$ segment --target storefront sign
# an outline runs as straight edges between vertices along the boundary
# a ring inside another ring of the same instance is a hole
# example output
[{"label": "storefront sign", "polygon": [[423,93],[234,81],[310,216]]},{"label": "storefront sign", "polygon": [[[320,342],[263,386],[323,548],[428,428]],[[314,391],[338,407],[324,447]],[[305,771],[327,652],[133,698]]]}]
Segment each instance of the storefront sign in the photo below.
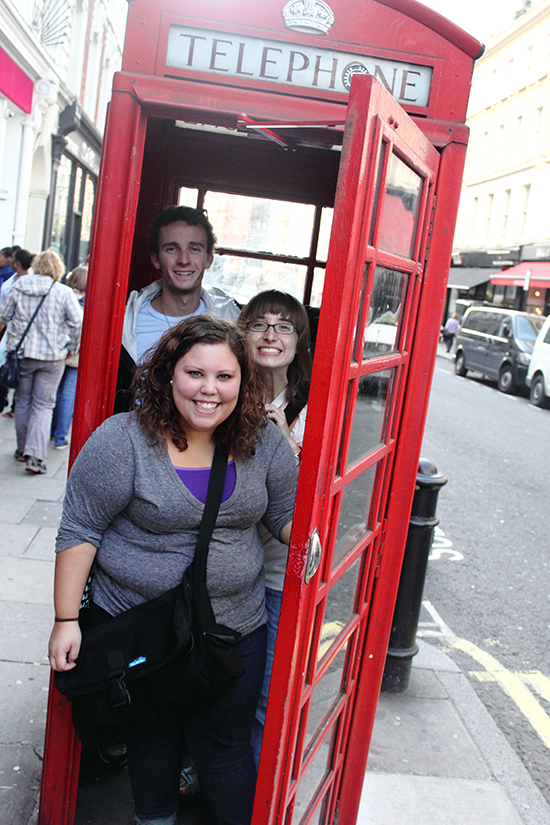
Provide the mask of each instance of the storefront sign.
[{"label": "storefront sign", "polygon": [[96,176],[99,172],[100,154],[94,148],[90,146],[78,132],[74,132],[67,136],[67,150],[78,160],[82,163]]},{"label": "storefront sign", "polygon": [[166,66],[191,71],[245,79],[250,79],[315,90],[349,93],[353,73],[363,73],[375,75],[400,103],[423,107],[428,105],[432,71],[431,67],[322,48],[210,31],[172,24],[169,31],[166,61]]}]

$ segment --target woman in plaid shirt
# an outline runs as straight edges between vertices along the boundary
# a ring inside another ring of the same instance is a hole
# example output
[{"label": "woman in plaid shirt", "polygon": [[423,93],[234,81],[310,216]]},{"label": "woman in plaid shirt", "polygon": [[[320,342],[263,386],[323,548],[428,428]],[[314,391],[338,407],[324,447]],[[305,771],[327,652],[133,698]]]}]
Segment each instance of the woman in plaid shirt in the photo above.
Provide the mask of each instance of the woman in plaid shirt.
[{"label": "woman in plaid shirt", "polygon": [[16,391],[15,420],[17,439],[16,460],[26,463],[26,471],[32,474],[42,474],[46,472],[45,458],[57,388],[62,375],[67,356],[79,352],[82,321],[82,310],[72,289],[59,283],[64,269],[61,259],[54,251],[48,250],[37,255],[33,262],[34,274],[23,275],[15,281],[0,308],[0,324],[7,324],[6,341],[7,350],[15,348],[42,297],[46,296],[40,309],[23,341],[20,352],[20,382]]}]

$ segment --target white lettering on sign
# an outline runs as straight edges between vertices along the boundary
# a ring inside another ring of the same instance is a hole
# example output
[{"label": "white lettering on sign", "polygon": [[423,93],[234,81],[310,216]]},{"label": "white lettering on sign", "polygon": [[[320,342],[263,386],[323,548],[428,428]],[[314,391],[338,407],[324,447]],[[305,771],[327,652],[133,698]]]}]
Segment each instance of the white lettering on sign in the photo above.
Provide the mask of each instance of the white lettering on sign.
[{"label": "white lettering on sign", "polygon": [[431,67],[351,53],[242,36],[203,30],[172,24],[169,31],[166,66],[187,70],[233,77],[248,78],[291,86],[348,94],[353,73],[373,74],[402,105],[428,106],[432,72]]}]

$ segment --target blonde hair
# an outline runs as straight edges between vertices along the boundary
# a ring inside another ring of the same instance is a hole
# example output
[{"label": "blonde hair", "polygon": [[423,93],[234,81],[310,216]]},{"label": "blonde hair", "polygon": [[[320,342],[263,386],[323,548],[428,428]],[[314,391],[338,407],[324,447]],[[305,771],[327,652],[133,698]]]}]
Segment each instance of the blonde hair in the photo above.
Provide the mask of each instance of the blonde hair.
[{"label": "blonde hair", "polygon": [[37,254],[32,263],[34,273],[38,275],[50,276],[54,281],[58,282],[62,277],[64,273],[64,265],[62,259],[54,250],[49,249]]}]

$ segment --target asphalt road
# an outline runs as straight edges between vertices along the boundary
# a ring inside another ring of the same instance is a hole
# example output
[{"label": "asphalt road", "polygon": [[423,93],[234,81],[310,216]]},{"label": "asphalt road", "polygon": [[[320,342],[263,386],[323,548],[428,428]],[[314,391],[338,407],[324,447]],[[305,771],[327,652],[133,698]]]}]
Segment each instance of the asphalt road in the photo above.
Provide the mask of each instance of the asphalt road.
[{"label": "asphalt road", "polygon": [[427,574],[424,596],[436,610],[430,618],[424,609],[422,619],[440,618],[458,640],[446,649],[470,677],[474,687],[549,802],[550,798],[550,553],[550,410],[540,410],[529,404],[527,397],[506,396],[498,392],[494,383],[473,377],[460,378],[454,374],[454,363],[437,358],[422,453],[449,479],[439,496],[438,513],[440,523]]}]

